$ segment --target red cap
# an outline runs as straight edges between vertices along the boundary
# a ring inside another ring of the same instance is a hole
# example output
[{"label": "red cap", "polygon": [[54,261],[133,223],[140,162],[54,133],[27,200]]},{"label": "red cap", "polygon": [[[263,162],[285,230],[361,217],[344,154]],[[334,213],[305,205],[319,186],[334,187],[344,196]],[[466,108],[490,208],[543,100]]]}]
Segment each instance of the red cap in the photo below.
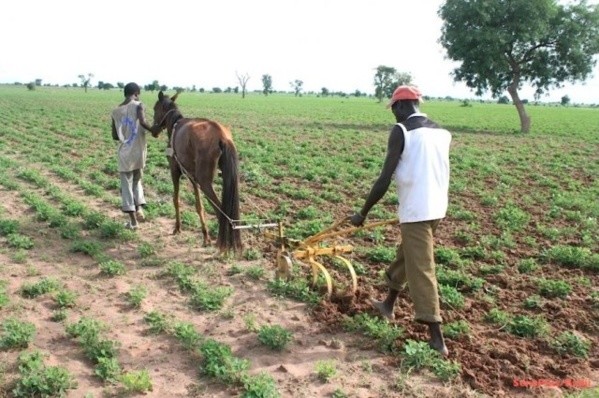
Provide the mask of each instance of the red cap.
[{"label": "red cap", "polygon": [[401,85],[396,88],[387,106],[390,107],[396,102],[400,100],[416,100],[421,101],[421,96],[422,96],[421,92],[417,88],[413,86]]}]

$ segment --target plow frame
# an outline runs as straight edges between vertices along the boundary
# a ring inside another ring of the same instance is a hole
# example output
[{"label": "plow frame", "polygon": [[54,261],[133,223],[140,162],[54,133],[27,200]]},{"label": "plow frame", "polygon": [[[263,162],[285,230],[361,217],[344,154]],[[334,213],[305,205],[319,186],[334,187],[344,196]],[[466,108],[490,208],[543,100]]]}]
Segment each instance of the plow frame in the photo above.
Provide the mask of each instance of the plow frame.
[{"label": "plow frame", "polygon": [[314,286],[317,282],[319,275],[323,276],[327,289],[327,297],[331,297],[333,290],[333,281],[329,272],[323,264],[316,259],[321,256],[325,256],[339,260],[349,272],[351,280],[351,291],[353,295],[357,290],[357,275],[350,261],[342,255],[354,252],[352,245],[344,245],[322,246],[323,242],[345,236],[354,234],[360,231],[378,227],[399,224],[399,219],[393,219],[365,224],[361,226],[354,226],[342,228],[344,224],[348,222],[349,218],[343,218],[324,230],[303,240],[294,240],[284,236],[284,229],[281,222],[277,222],[278,230],[277,234],[265,231],[264,235],[273,240],[279,245],[276,258],[277,274],[278,278],[290,279],[294,262],[305,263],[310,266],[312,274],[312,285]]}]

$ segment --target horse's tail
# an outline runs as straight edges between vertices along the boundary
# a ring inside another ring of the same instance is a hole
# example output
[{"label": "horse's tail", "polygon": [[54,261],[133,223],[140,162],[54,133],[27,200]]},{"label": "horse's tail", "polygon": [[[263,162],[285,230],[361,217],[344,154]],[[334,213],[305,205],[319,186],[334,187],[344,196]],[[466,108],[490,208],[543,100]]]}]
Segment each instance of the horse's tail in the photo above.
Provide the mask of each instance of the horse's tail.
[{"label": "horse's tail", "polygon": [[239,252],[242,248],[241,238],[239,229],[234,229],[231,220],[239,220],[239,187],[238,164],[238,155],[234,143],[230,140],[220,140],[221,156],[219,160],[219,166],[222,172],[222,179],[223,185],[221,202],[223,211],[229,219],[219,214],[219,229],[217,242],[217,246],[222,250]]}]

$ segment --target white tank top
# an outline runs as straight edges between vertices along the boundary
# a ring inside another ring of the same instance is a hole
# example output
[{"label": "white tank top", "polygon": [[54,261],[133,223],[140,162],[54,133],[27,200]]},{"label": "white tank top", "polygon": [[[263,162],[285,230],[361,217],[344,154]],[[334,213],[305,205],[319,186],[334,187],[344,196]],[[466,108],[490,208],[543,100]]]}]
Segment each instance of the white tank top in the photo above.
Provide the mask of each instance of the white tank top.
[{"label": "white tank top", "polygon": [[396,123],[402,128],[404,135],[404,148],[398,165],[395,172],[399,200],[398,215],[401,223],[408,223],[440,219],[445,217],[448,205],[448,193],[450,172],[449,151],[452,136],[446,129],[438,128],[422,127],[409,131],[400,123]]}]

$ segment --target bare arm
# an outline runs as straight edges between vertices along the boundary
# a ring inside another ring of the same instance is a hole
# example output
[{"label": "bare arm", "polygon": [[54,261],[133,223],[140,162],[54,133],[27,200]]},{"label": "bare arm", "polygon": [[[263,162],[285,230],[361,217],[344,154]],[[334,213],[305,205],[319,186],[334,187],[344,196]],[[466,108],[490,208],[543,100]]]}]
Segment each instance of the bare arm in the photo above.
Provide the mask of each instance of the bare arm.
[{"label": "bare arm", "polygon": [[113,140],[114,140],[118,141],[119,139],[115,124],[114,119],[111,118],[111,124],[112,136]]},{"label": "bare arm", "polygon": [[145,114],[143,105],[140,104],[137,109],[137,116],[141,126],[148,131],[149,131],[153,134],[154,132],[153,127],[148,124],[145,119]]},{"label": "bare arm", "polygon": [[404,146],[404,137],[403,130],[397,124],[392,130],[389,137],[386,157],[380,174],[378,178],[371,189],[369,194],[360,212],[351,217],[352,224],[357,225],[361,225],[372,207],[382,198],[389,188],[393,174],[399,162]]}]

